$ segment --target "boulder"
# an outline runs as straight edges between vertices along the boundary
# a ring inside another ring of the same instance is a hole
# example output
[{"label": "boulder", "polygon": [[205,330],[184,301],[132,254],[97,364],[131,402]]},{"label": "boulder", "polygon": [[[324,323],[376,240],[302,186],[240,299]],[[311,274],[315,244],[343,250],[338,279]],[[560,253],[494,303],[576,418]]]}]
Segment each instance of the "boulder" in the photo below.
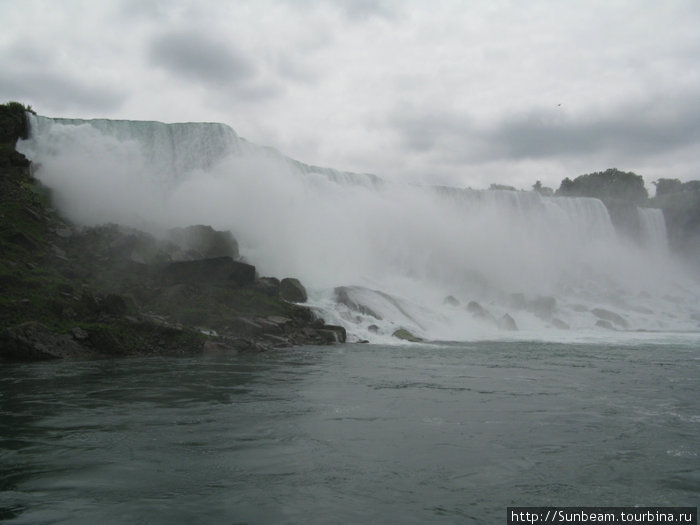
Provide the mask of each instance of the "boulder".
[{"label": "boulder", "polygon": [[604,309],[600,308],[595,308],[590,311],[598,318],[598,319],[611,322],[623,328],[628,328],[628,323],[624,318],[618,314],[609,310]]},{"label": "boulder", "polygon": [[596,323],[596,326],[602,328],[610,330],[615,330],[615,329],[611,322],[606,320],[599,319]]},{"label": "boulder", "polygon": [[542,320],[550,320],[556,308],[556,300],[554,297],[546,296],[540,296],[527,302],[527,309]]},{"label": "boulder", "polygon": [[515,320],[510,315],[506,313],[497,321],[498,327],[500,330],[517,331],[518,329]]},{"label": "boulder", "polygon": [[379,327],[375,324],[373,324],[368,326],[368,331],[371,333],[377,334],[379,331]]},{"label": "boulder", "polygon": [[31,321],[6,329],[0,336],[0,359],[16,361],[29,361],[55,359],[80,356],[86,354],[86,350],[69,335],[53,333],[48,327],[35,321]]},{"label": "boulder", "polygon": [[333,342],[342,343],[346,342],[347,334],[345,328],[341,326],[337,325],[330,325],[326,324],[323,328],[318,330],[325,338],[331,340],[328,342]]},{"label": "boulder", "polygon": [[163,278],[167,284],[200,284],[245,286],[252,284],[255,280],[255,267],[245,263],[235,261],[230,257],[215,257],[217,258],[202,259],[190,261],[180,261],[167,264],[162,269]]},{"label": "boulder", "polygon": [[553,326],[558,329],[565,330],[569,330],[571,326],[567,323],[557,318],[553,318],[551,321]]},{"label": "boulder", "polygon": [[405,340],[411,342],[422,342],[423,340],[410,332],[404,328],[400,328],[393,333],[392,336],[402,340]]},{"label": "boulder", "polygon": [[128,310],[127,302],[124,297],[116,294],[108,294],[102,300],[100,304],[100,310],[110,315],[117,316],[122,316],[126,314]]},{"label": "boulder", "polygon": [[169,231],[167,236],[168,240],[179,246],[185,252],[194,252],[198,254],[198,258],[206,258],[229,257],[236,259],[239,257],[239,250],[237,242],[230,231],[222,231],[214,230],[211,226],[203,225],[195,225],[184,228],[176,228]]},{"label": "boulder", "polygon": [[362,314],[371,316],[381,320],[383,318],[371,308],[358,302],[354,296],[353,291],[357,289],[356,287],[348,287],[342,286],[334,288],[335,299],[337,302],[346,306],[350,309],[358,312]]},{"label": "boulder", "polygon": [[307,294],[305,288],[297,278],[285,278],[280,282],[279,291],[279,295],[280,299],[290,302],[302,303],[307,301]]},{"label": "boulder", "polygon": [[280,282],[279,279],[272,277],[261,277],[254,282],[254,288],[264,294],[271,297],[278,297],[279,295]]},{"label": "boulder", "polygon": [[482,320],[498,324],[498,322],[494,316],[477,302],[475,301],[470,301],[467,305],[466,310],[476,319]]},{"label": "boulder", "polygon": [[455,307],[459,306],[459,300],[457,300],[454,296],[450,295],[449,295],[443,300],[443,304]]}]

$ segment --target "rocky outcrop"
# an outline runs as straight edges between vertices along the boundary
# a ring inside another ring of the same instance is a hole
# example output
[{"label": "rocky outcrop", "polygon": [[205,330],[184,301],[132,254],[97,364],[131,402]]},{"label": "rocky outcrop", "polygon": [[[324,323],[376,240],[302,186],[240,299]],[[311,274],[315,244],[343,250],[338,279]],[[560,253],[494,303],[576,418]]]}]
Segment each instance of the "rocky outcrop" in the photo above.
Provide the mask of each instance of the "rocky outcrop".
[{"label": "rocky outcrop", "polygon": [[498,321],[493,315],[492,313],[475,301],[470,301],[466,307],[467,311],[472,315],[472,317],[478,320],[498,325]]},{"label": "rocky outcrop", "polygon": [[556,309],[556,300],[554,297],[546,296],[539,296],[525,303],[527,310],[531,312],[539,318],[545,320],[550,320],[552,317]]},{"label": "rocky outcrop", "polygon": [[204,352],[254,352],[293,345],[326,344],[346,341],[345,329],[317,320],[310,309],[294,303],[307,300],[305,291],[298,279],[285,279],[284,287],[293,291],[281,293],[282,283],[273,277],[257,278],[255,267],[238,260],[238,246],[231,233],[200,225],[172,230],[163,237],[114,224],[81,228],[61,217],[51,205],[51,193],[30,175],[27,158],[13,150],[25,115],[21,105],[0,106],[0,290],[0,360],[18,361],[80,357],[118,357],[136,355],[195,355]]},{"label": "rocky outcrop", "polygon": [[595,324],[597,327],[609,330],[615,330],[615,328],[611,322],[607,320],[599,319]]},{"label": "rocky outcrop", "polygon": [[208,284],[231,285],[240,287],[252,284],[255,280],[255,267],[251,265],[234,260],[229,256],[169,263],[162,268],[162,277],[167,285],[180,284]]},{"label": "rocky outcrop", "polygon": [[399,339],[411,342],[421,342],[424,340],[403,328],[401,328],[393,332],[392,336]]},{"label": "rocky outcrop", "polygon": [[497,324],[499,329],[509,331],[517,331],[518,329],[517,325],[513,317],[508,314],[504,314],[501,318],[498,319]]},{"label": "rocky outcrop", "polygon": [[166,237],[167,240],[177,245],[181,251],[177,257],[183,260],[204,259],[210,258],[229,257],[235,259],[239,259],[239,250],[237,242],[230,231],[218,231],[207,225],[195,225],[184,228],[177,228],[169,230]]},{"label": "rocky outcrop", "polygon": [[595,308],[590,311],[599,319],[610,322],[622,328],[628,328],[628,323],[623,317],[616,313],[602,308]]},{"label": "rocky outcrop", "polygon": [[567,323],[557,318],[552,318],[551,322],[554,327],[561,330],[569,330],[571,326]]},{"label": "rocky outcrop", "polygon": [[303,303],[308,300],[306,290],[299,280],[295,278],[285,278],[280,282],[279,289],[279,293],[280,299],[290,302],[297,303]]},{"label": "rocky outcrop", "polygon": [[459,300],[457,300],[454,296],[450,295],[447,295],[443,301],[443,304],[450,306],[455,307],[459,306]]},{"label": "rocky outcrop", "polygon": [[0,360],[15,361],[29,361],[88,356],[88,351],[71,336],[64,334],[57,334],[42,324],[35,321],[30,321],[9,328],[0,334]]},{"label": "rocky outcrop", "polygon": [[371,316],[381,321],[382,317],[370,307],[357,300],[356,295],[354,291],[358,289],[357,287],[349,287],[343,286],[334,288],[335,301],[346,306],[351,310],[362,314]]}]

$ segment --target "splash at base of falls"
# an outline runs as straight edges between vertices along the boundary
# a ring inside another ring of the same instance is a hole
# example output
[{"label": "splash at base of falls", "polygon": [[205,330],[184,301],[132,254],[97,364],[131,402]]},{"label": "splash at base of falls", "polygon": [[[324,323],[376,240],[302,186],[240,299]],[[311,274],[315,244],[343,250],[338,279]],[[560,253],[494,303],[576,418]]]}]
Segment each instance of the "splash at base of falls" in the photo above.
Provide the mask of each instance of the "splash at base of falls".
[{"label": "splash at base of falls", "polygon": [[[354,340],[393,341],[392,334],[400,327],[424,339],[459,340],[534,334],[543,337],[585,331],[607,334],[615,331],[654,330],[697,330],[700,322],[700,290],[668,250],[662,214],[657,210],[639,209],[642,239],[633,240],[617,233],[601,200],[586,198],[544,197],[534,192],[464,190],[456,188],[412,186],[386,182],[376,176],[310,166],[288,158],[275,151],[249,143],[224,124],[166,124],[151,122],[52,119],[31,116],[31,138],[17,145],[36,165],[36,176],[52,189],[59,207],[74,221],[86,225],[115,222],[156,232],[163,228],[202,224],[233,231],[243,256],[257,267],[261,275],[299,277],[310,292],[310,305],[328,322],[344,325]],[[345,287],[345,296],[339,297],[338,288]]]}]

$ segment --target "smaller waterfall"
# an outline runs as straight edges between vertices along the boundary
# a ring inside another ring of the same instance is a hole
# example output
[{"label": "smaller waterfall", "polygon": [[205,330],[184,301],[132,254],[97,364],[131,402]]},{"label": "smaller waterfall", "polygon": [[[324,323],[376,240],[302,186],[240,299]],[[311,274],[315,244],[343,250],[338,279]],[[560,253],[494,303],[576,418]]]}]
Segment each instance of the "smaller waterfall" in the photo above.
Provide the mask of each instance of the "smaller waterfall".
[{"label": "smaller waterfall", "polygon": [[664,216],[662,210],[653,208],[638,208],[638,212],[641,226],[642,239],[648,248],[658,252],[665,253],[668,249],[667,231]]}]

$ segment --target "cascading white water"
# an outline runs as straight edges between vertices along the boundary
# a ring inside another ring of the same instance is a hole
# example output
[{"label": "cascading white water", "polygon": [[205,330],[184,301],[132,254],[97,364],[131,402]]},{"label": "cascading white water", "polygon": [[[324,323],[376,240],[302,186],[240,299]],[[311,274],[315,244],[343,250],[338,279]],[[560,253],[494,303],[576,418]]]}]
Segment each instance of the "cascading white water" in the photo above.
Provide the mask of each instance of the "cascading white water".
[{"label": "cascading white water", "polygon": [[648,208],[638,208],[638,212],[640,220],[642,235],[642,241],[646,243],[654,252],[665,252],[668,248],[668,241],[665,220],[662,211],[658,209]]},{"label": "cascading white water", "polygon": [[[239,241],[241,253],[265,275],[300,277],[311,291],[311,302],[330,321],[342,323],[357,337],[377,338],[402,325],[428,338],[461,339],[492,331],[494,326],[475,321],[463,305],[478,300],[495,318],[509,312],[521,329],[538,330],[552,325],[553,316],[574,328],[594,327],[596,319],[590,310],[600,305],[624,313],[634,327],[650,329],[695,327],[677,310],[697,306],[696,296],[686,296],[689,287],[676,287],[680,274],[663,245],[666,230],[657,229],[659,211],[640,210],[649,238],[658,240],[641,247],[616,235],[605,206],[597,199],[545,197],[533,192],[463,190],[454,188],[410,186],[382,181],[379,177],[310,166],[244,140],[224,124],[167,124],[149,122],[31,118],[31,138],[17,145],[38,166],[37,177],[53,189],[60,207],[78,223],[92,224],[110,221],[151,228],[203,223],[232,231]],[[337,302],[336,286],[351,286],[352,303],[372,304],[373,316]],[[556,305],[543,315],[536,305],[551,300]],[[444,305],[443,297],[453,295],[462,306]],[[675,300],[660,300],[672,290]]]}]

